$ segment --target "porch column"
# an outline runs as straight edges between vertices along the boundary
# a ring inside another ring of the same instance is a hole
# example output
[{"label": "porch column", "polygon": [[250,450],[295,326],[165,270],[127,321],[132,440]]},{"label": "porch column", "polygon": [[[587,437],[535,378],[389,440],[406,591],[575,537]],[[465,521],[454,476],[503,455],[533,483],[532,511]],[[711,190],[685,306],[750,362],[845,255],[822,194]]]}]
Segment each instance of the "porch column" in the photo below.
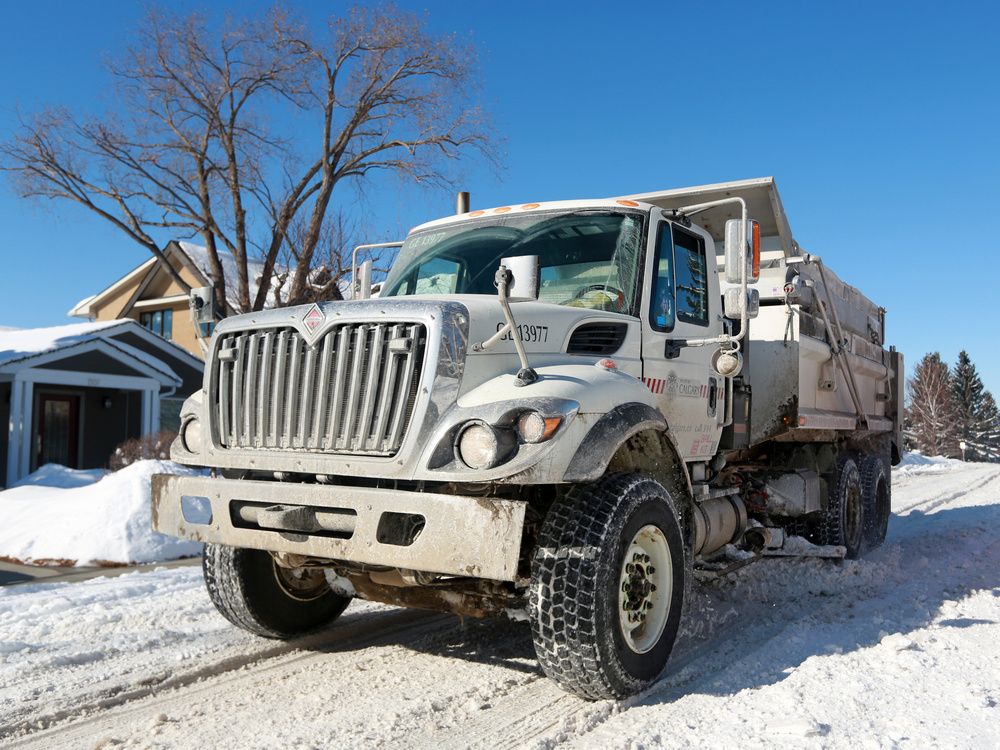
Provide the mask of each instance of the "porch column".
[{"label": "porch column", "polygon": [[153,433],[159,432],[160,428],[160,403],[159,388],[148,391],[148,395],[151,405],[151,419],[150,432]]},{"label": "porch column", "polygon": [[7,488],[28,474],[30,465],[32,433],[33,383],[29,380],[22,379],[18,373],[12,383],[8,431],[6,481]]},{"label": "porch column", "polygon": [[141,431],[143,435],[150,434],[158,431],[160,419],[159,410],[159,392],[158,387],[153,389],[145,389],[142,393],[142,414]]},{"label": "porch column", "polygon": [[20,445],[23,414],[23,398],[24,382],[15,377],[12,383],[10,401],[10,410],[8,428],[6,479],[6,486],[10,487],[18,478],[18,473],[21,452]]}]

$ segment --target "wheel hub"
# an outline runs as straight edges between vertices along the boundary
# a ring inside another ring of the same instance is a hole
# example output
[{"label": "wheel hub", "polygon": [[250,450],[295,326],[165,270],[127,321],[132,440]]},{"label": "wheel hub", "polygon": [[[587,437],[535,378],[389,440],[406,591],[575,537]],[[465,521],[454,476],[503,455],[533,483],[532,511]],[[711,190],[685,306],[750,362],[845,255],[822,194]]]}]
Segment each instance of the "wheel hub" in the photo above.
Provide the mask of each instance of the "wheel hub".
[{"label": "wheel hub", "polygon": [[654,525],[646,525],[636,533],[628,547],[622,565],[619,584],[619,622],[622,634],[629,648],[638,653],[645,653],[654,647],[663,631],[669,610],[672,591],[672,564],[667,543],[662,531]]},{"label": "wheel hub", "polygon": [[273,565],[275,578],[284,593],[291,598],[303,601],[309,601],[320,598],[330,589],[323,569],[311,567],[286,568],[274,561]]}]

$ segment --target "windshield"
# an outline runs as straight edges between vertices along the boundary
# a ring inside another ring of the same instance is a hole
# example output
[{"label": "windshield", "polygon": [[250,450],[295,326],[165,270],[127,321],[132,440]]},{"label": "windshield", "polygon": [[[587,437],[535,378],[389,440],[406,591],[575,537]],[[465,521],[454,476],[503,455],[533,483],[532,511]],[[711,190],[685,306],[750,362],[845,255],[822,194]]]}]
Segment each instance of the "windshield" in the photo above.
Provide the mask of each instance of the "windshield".
[{"label": "windshield", "polygon": [[480,294],[495,295],[494,276],[501,258],[528,255],[539,255],[541,283],[539,299],[549,303],[633,314],[643,221],[643,214],[596,211],[580,211],[575,213],[519,214],[425,230],[410,235],[405,242],[385,282],[383,296],[399,296],[421,294]]}]

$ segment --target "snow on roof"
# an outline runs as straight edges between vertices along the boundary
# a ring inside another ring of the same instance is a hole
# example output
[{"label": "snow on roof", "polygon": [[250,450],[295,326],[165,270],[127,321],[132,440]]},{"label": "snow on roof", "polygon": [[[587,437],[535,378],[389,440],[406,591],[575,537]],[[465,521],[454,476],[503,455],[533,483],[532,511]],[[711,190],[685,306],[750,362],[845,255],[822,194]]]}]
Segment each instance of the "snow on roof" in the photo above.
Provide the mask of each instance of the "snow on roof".
[{"label": "snow on roof", "polygon": [[[234,309],[238,309],[237,283],[238,273],[235,256],[225,250],[216,250],[226,281],[227,301]],[[205,247],[184,241],[177,241],[176,244],[202,276],[209,282],[212,278],[211,264],[208,251]],[[251,302],[257,293],[260,281],[264,271],[264,263],[247,258],[247,271]],[[273,297],[269,295],[265,303],[265,307],[273,306]],[[285,270],[275,267],[276,274]],[[272,278],[272,287],[277,279]]]},{"label": "snow on roof", "polygon": [[89,304],[96,299],[98,295],[95,294],[85,297],[74,305],[67,313],[68,316],[73,317],[89,317]]},{"label": "snow on roof", "polygon": [[0,366],[25,360],[49,352],[73,346],[97,339],[104,341],[126,355],[162,374],[169,380],[181,382],[181,378],[163,361],[122,341],[116,339],[111,332],[119,333],[126,329],[148,337],[157,336],[130,319],[78,323],[53,327],[0,331]]},{"label": "snow on roof", "polygon": [[99,332],[110,327],[120,325],[122,320],[78,323],[60,326],[26,329],[0,330],[0,364],[4,364],[85,341],[96,337]]}]

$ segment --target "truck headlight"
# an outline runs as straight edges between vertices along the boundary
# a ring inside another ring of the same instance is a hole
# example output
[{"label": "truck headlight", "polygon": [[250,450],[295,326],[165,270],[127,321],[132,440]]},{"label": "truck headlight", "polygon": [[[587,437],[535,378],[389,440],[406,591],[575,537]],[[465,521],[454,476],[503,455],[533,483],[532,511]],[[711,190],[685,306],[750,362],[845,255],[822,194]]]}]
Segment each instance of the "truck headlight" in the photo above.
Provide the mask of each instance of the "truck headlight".
[{"label": "truck headlight", "polygon": [[184,447],[188,452],[196,454],[201,452],[202,446],[202,428],[199,420],[195,417],[184,422],[181,429],[181,440]]},{"label": "truck headlight", "polygon": [[508,431],[502,432],[487,424],[480,422],[473,422],[463,429],[456,443],[457,456],[470,468],[479,470],[492,468],[503,462],[509,455],[514,443],[513,435]]},{"label": "truck headlight", "polygon": [[544,417],[539,413],[534,411],[528,411],[521,415],[517,422],[517,430],[523,442],[532,444],[543,442],[551,438],[562,422],[562,416]]}]

